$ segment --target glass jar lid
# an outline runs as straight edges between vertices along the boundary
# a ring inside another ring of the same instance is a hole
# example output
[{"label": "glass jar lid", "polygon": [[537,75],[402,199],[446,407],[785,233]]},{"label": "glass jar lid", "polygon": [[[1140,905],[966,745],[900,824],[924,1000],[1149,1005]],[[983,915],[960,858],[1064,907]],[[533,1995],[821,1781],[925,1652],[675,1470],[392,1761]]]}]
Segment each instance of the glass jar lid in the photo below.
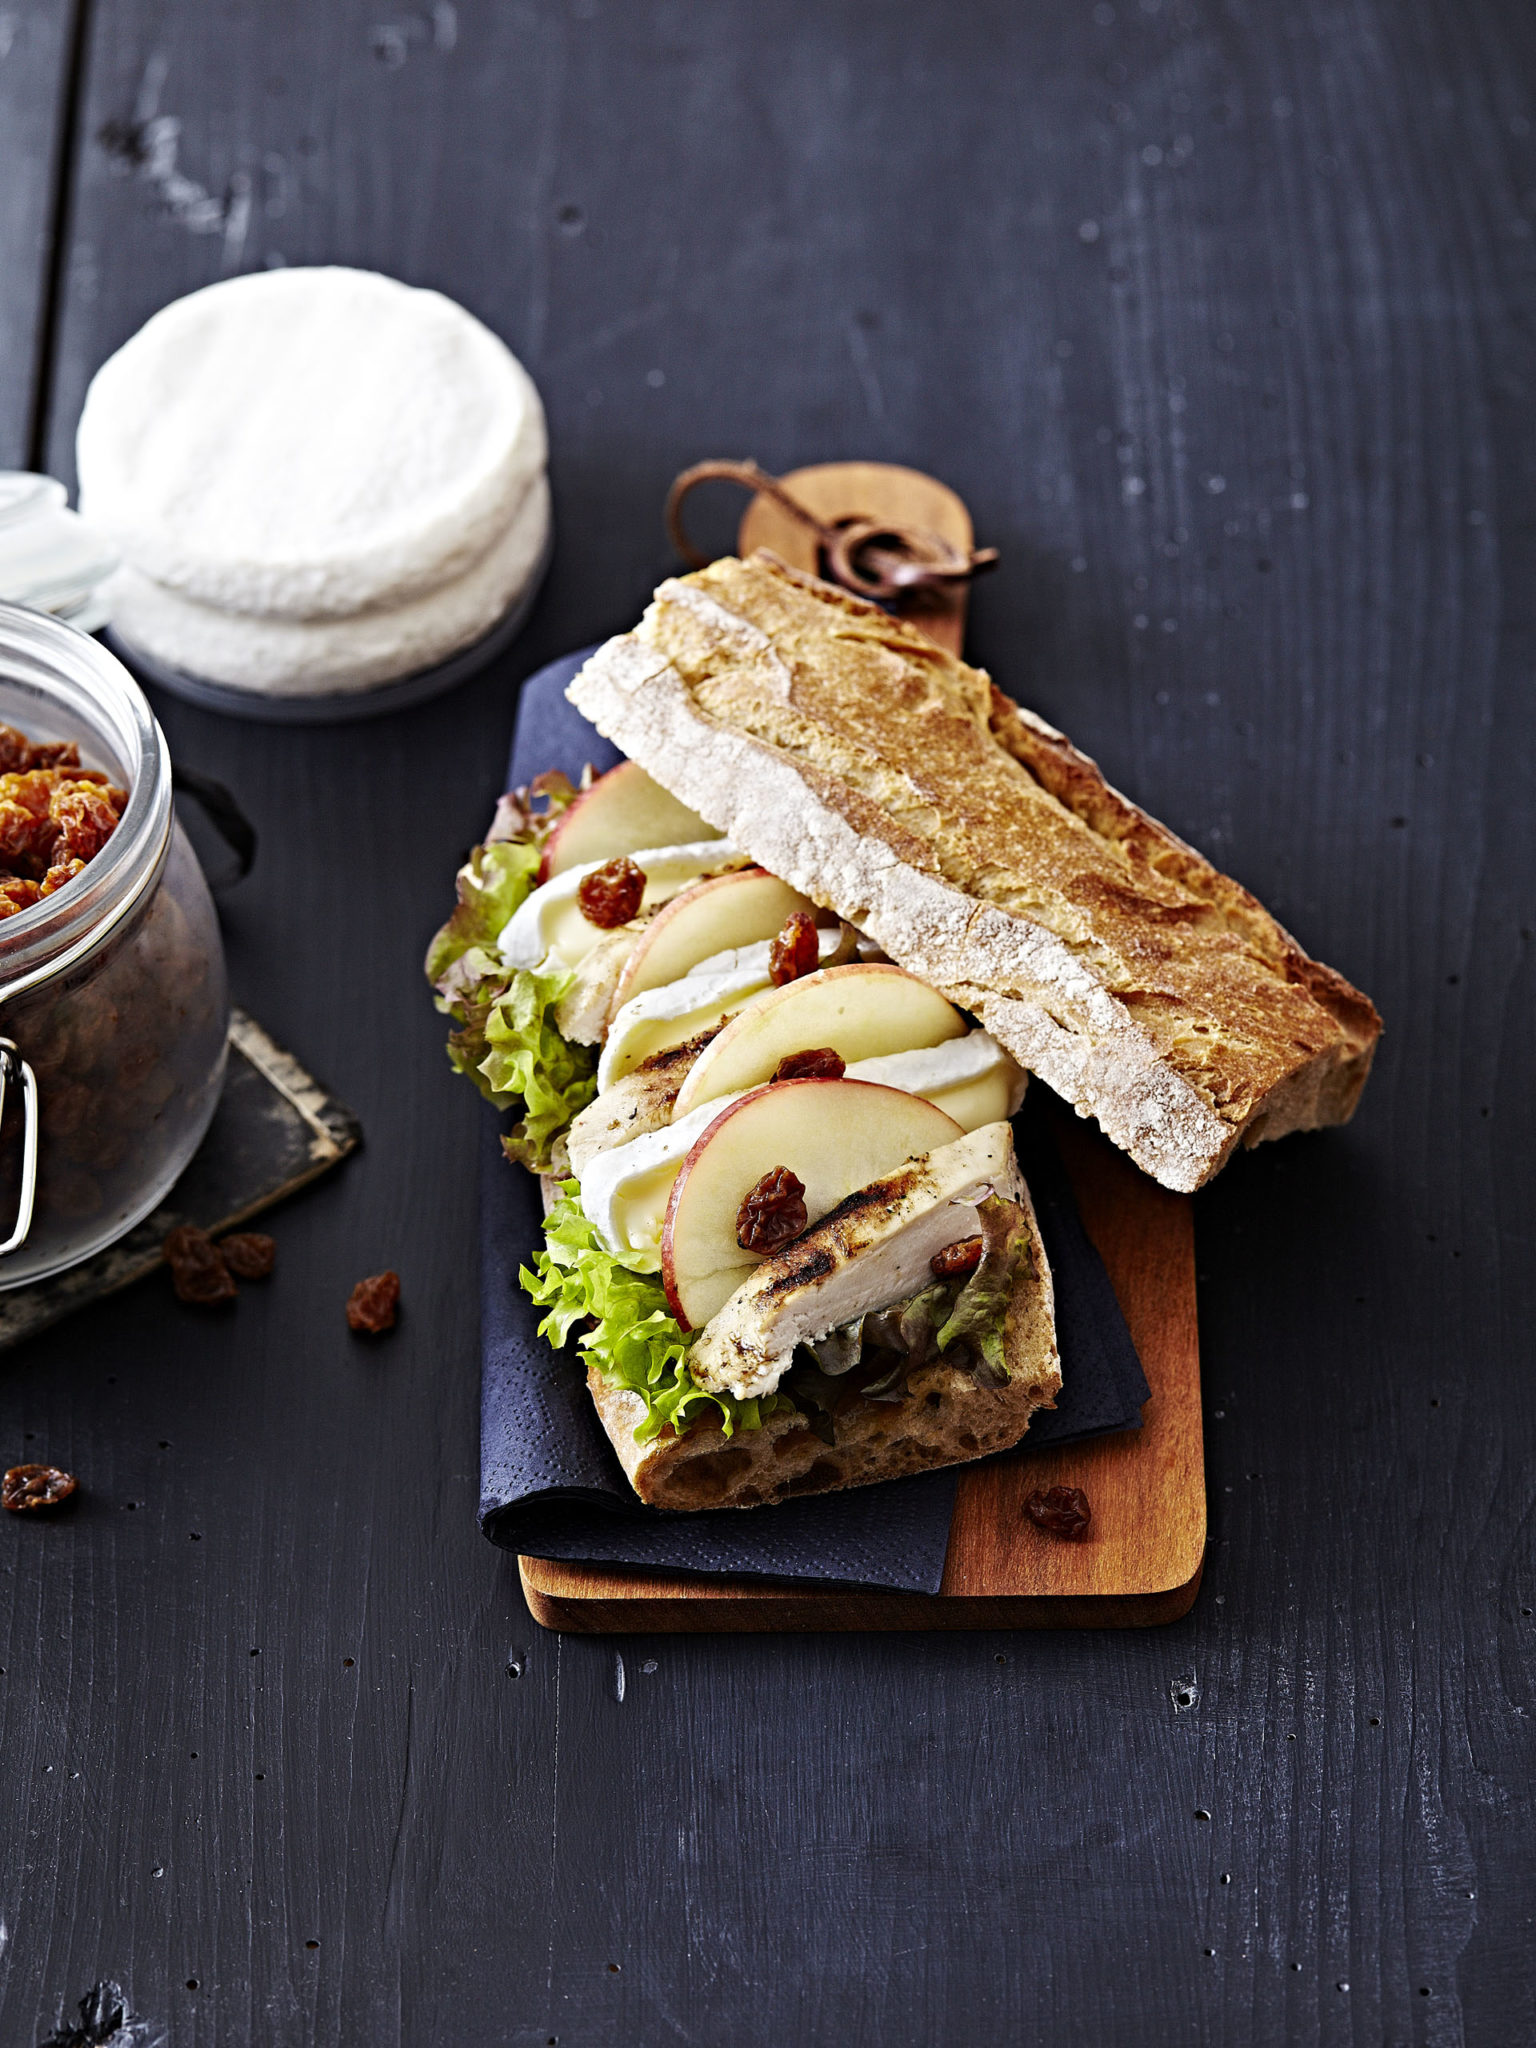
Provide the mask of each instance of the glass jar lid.
[{"label": "glass jar lid", "polygon": [[21,471],[0,471],[0,599],[48,613],[90,633],[106,623],[110,613],[100,588],[119,564],[118,553],[67,507],[65,485],[48,476]]}]

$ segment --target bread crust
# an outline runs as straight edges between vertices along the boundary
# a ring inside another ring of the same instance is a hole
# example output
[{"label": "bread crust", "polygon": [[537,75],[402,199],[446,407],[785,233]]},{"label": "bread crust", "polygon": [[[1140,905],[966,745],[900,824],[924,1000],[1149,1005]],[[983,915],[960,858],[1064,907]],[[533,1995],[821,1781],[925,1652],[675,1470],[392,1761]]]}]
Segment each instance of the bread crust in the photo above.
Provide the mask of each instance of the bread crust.
[{"label": "bread crust", "polygon": [[998,692],[987,677],[873,606],[761,554],[663,583],[638,630],[606,643],[574,679],[567,696],[604,734],[761,864],[868,934],[896,961],[976,1016],[999,1041],[1167,1187],[1190,1192],[1215,1174],[1236,1146],[1348,1119],[1368,1073],[1381,1023],[1368,999],[1304,952],[1249,893],[1120,794],[1060,733]]}]

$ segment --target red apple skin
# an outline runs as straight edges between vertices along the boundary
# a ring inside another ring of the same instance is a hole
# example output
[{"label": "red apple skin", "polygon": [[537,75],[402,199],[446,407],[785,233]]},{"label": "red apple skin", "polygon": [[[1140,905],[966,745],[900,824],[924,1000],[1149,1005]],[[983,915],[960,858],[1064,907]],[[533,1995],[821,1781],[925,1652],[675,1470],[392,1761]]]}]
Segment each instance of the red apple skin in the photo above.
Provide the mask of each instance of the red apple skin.
[{"label": "red apple skin", "polygon": [[[661,1241],[661,1278],[669,1306],[680,1327],[686,1331],[694,1327],[686,1316],[677,1282],[673,1252],[673,1226],[688,1176],[719,1127],[764,1095],[771,1093],[781,1097],[789,1090],[810,1089],[855,1089],[895,1097],[906,1103],[914,1100],[903,1092],[878,1083],[817,1077],[766,1083],[740,1096],[711,1121],[688,1151],[670,1190]],[[964,1135],[958,1125],[938,1111],[941,1120],[950,1124],[953,1137]],[[750,1268],[743,1267],[743,1279]]]}]

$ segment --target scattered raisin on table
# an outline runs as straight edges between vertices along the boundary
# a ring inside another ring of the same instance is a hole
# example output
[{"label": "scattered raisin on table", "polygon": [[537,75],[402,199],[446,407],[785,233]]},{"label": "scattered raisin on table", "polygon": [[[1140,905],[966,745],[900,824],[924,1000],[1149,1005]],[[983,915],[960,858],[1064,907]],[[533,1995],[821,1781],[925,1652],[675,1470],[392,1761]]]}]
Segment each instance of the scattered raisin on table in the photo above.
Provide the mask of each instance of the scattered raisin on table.
[{"label": "scattered raisin on table", "polygon": [[213,1305],[233,1300],[237,1292],[236,1285],[221,1250],[203,1230],[193,1225],[183,1225],[172,1231],[164,1241],[162,1248],[178,1299],[193,1305]]},{"label": "scattered raisin on table", "polygon": [[943,1248],[931,1258],[930,1267],[935,1279],[946,1280],[969,1275],[979,1266],[983,1253],[983,1240],[979,1234],[953,1243]]},{"label": "scattered raisin on table", "polygon": [[1083,1540],[1091,1520],[1091,1510],[1086,1494],[1078,1487],[1057,1485],[1045,1490],[1036,1489],[1027,1496],[1024,1505],[1025,1515],[1042,1530],[1068,1540]]},{"label": "scattered raisin on table", "polygon": [[803,1184],[791,1170],[778,1165],[766,1172],[740,1203],[737,1218],[737,1242],[742,1249],[762,1253],[771,1253],[797,1236],[806,1228],[808,1218]]},{"label": "scattered raisin on table", "polygon": [[775,1082],[794,1079],[813,1078],[841,1079],[846,1071],[846,1063],[834,1048],[817,1048],[790,1054],[781,1061],[772,1078]]},{"label": "scattered raisin on table", "polygon": [[395,1325],[400,1292],[400,1281],[397,1273],[391,1270],[359,1281],[352,1290],[347,1303],[346,1314],[349,1327],[356,1332],[376,1334],[389,1330]]},{"label": "scattered raisin on table", "polygon": [[576,891],[579,911],[587,921],[603,930],[615,929],[630,921],[638,913],[646,884],[645,872],[626,856],[618,856],[597,868],[583,878]]},{"label": "scattered raisin on table", "polygon": [[219,1241],[218,1248],[229,1271],[242,1281],[269,1277],[274,1270],[276,1247],[274,1239],[267,1234],[243,1232],[230,1235]]},{"label": "scattered raisin on table", "polygon": [[773,986],[783,986],[815,970],[819,960],[819,939],[814,921],[807,913],[798,911],[790,914],[772,943],[769,956],[770,976]]},{"label": "scattered raisin on table", "polygon": [[6,1510],[17,1513],[34,1512],[59,1506],[75,1492],[78,1483],[74,1475],[49,1465],[30,1463],[10,1468],[0,1481],[0,1502]]}]

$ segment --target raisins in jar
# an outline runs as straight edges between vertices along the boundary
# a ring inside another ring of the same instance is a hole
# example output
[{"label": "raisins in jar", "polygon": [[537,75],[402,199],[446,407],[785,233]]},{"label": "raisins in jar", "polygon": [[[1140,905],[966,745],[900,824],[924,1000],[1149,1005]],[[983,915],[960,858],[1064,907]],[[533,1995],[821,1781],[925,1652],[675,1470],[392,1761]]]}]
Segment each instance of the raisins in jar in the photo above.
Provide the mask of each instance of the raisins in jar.
[{"label": "raisins in jar", "polygon": [[59,829],[52,857],[55,863],[77,860],[87,862],[97,854],[116,829],[118,814],[104,790],[79,781],[58,786],[50,799],[49,816]]},{"label": "raisins in jar", "polygon": [[242,1281],[268,1278],[274,1270],[276,1249],[275,1240],[267,1234],[243,1232],[227,1236],[220,1240],[218,1248],[229,1271]]},{"label": "raisins in jar", "polygon": [[969,1276],[980,1264],[983,1254],[983,1241],[980,1234],[972,1237],[956,1241],[935,1254],[930,1261],[930,1269],[936,1279],[945,1280]]},{"label": "raisins in jar", "polygon": [[604,930],[616,929],[633,919],[639,910],[646,883],[645,873],[627,857],[619,856],[607,862],[584,877],[577,888],[577,902],[582,916],[590,923]]},{"label": "raisins in jar", "polygon": [[815,1048],[787,1055],[779,1064],[772,1078],[774,1082],[812,1078],[841,1079],[846,1072],[846,1063],[834,1048]]},{"label": "raisins in jar", "polygon": [[347,1323],[354,1332],[378,1334],[395,1326],[400,1293],[400,1281],[397,1273],[391,1270],[359,1281],[352,1290],[346,1306]]},{"label": "raisins in jar", "polygon": [[798,911],[790,914],[771,945],[769,959],[770,978],[774,986],[783,986],[814,971],[819,962],[819,939],[814,921],[807,913]]},{"label": "raisins in jar", "polygon": [[172,1231],[165,1240],[162,1248],[178,1299],[186,1303],[202,1306],[220,1304],[234,1299],[237,1291],[235,1282],[219,1248],[203,1230],[193,1225],[183,1225]]},{"label": "raisins in jar", "polygon": [[49,1465],[30,1463],[10,1468],[0,1481],[0,1503],[6,1510],[18,1513],[33,1512],[57,1507],[75,1493],[78,1483],[74,1475]]},{"label": "raisins in jar", "polygon": [[788,1167],[778,1166],[767,1171],[743,1199],[737,1214],[737,1243],[742,1249],[765,1254],[775,1251],[801,1233],[807,1226],[808,1217],[803,1184]]},{"label": "raisins in jar", "polygon": [[16,914],[38,902],[43,892],[41,886],[37,882],[21,878],[0,881],[0,918]]},{"label": "raisins in jar", "polygon": [[1048,1533],[1070,1541],[1082,1541],[1086,1535],[1091,1519],[1091,1508],[1084,1490],[1073,1486],[1057,1485],[1044,1490],[1035,1489],[1025,1498],[1024,1513],[1035,1525]]}]

